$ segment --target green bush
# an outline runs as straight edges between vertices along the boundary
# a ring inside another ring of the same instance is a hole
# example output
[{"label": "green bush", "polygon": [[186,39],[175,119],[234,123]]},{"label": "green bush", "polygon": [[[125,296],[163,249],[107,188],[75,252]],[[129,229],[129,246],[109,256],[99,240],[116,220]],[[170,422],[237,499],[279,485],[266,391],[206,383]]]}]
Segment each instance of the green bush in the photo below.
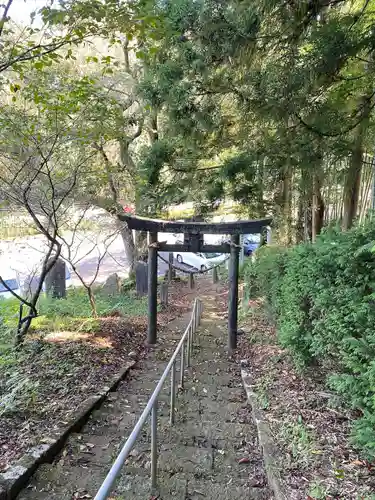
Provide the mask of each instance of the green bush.
[{"label": "green bush", "polygon": [[285,270],[285,265],[288,253],[285,248],[274,246],[261,246],[256,252],[256,259],[249,265],[245,271],[245,280],[249,285],[250,291],[250,297],[258,294],[265,297],[271,307],[273,313],[276,317],[279,312],[279,302],[282,280]]},{"label": "green bush", "polygon": [[354,427],[354,439],[368,457],[375,458],[375,252],[375,221],[346,232],[330,229],[320,236],[315,244],[302,244],[288,250],[272,247],[259,252],[253,270],[259,292],[266,297],[275,315],[281,344],[289,349],[299,365],[315,363],[323,365],[330,375],[328,382],[352,407],[361,410],[362,416]]}]

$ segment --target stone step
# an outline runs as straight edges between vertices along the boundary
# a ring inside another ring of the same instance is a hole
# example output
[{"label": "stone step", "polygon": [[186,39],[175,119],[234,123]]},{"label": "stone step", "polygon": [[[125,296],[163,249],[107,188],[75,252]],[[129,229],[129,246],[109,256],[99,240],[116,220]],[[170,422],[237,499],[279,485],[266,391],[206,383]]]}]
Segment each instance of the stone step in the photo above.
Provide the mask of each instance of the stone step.
[{"label": "stone step", "polygon": [[93,495],[99,488],[105,478],[108,471],[108,467],[97,467],[90,465],[90,468],[83,466],[67,466],[62,460],[52,465],[42,465],[35,474],[29,487],[20,494],[19,500],[40,500],[49,499],[70,500],[73,498],[84,498],[85,494]]},{"label": "stone step", "polygon": [[[20,500],[65,500],[93,498],[97,492],[108,472],[107,468],[97,468],[71,467],[67,469],[60,469],[50,466],[42,466],[36,476],[37,483],[33,482],[28,488],[24,490],[18,498]],[[109,498],[119,500],[150,500],[152,491],[149,470],[126,467],[124,471],[119,477]],[[158,476],[158,498],[165,500],[187,500],[188,479],[184,476],[180,477],[174,477],[159,471]]]},{"label": "stone step", "polygon": [[[105,403],[99,408],[92,413],[92,420],[103,418],[111,414],[115,415],[119,414],[136,413],[141,414],[150,399],[152,393],[148,394],[136,395],[126,395],[126,397],[122,397],[117,400],[113,400]],[[159,397],[159,406],[161,409],[169,405],[170,398],[169,391],[169,386],[168,391],[164,391]]]},{"label": "stone step", "polygon": [[204,420],[196,421],[188,421],[182,424],[178,423],[172,426],[169,425],[169,420],[161,418],[158,423],[158,437],[159,441],[162,445],[177,446],[184,444],[190,446],[213,447],[219,449],[241,450],[248,449],[250,451],[256,447],[257,443],[255,431],[253,424],[247,424],[216,422]]},{"label": "stone step", "polygon": [[[174,474],[181,472],[197,473],[195,465],[204,456],[205,469],[216,472],[231,473],[235,468],[236,472],[244,470],[247,474],[248,466],[242,467],[237,465],[239,460],[244,457],[249,457],[249,464],[256,444],[251,437],[254,431],[252,426],[207,422],[203,422],[196,425],[189,423],[185,426],[174,426],[170,427],[167,418],[159,421],[158,430],[159,468]],[[111,465],[126,440],[127,436],[121,437],[98,436],[85,433],[73,435],[69,440],[63,456],[59,459],[59,463],[68,464],[72,466]],[[150,460],[150,445],[151,439],[149,427],[144,427],[127,462],[127,466],[144,468],[148,469]],[[198,466],[198,473],[204,472]]]},{"label": "stone step", "polygon": [[102,435],[72,434],[68,440],[63,452],[55,461],[55,463],[69,464],[71,466],[77,466],[106,465],[110,466],[113,462],[122,446],[123,442],[118,436]]},{"label": "stone step", "polygon": [[214,480],[202,480],[192,478],[194,479],[189,480],[187,490],[187,499],[192,500],[200,500],[204,499],[209,500],[269,500],[272,498],[267,488],[252,486],[252,481],[244,481],[243,484],[239,483],[237,479],[233,480],[229,480],[227,484],[219,483]]}]

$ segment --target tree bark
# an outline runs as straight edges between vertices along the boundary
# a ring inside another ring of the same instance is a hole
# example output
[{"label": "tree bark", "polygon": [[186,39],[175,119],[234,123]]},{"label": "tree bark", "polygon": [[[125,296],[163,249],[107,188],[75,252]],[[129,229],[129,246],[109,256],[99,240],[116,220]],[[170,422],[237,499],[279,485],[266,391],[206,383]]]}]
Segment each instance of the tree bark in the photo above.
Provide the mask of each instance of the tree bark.
[{"label": "tree bark", "polygon": [[[136,255],[133,234],[126,222],[121,221],[116,215],[116,226],[119,230],[124,244],[124,248],[128,264],[129,264],[129,274],[135,274]],[[103,159],[113,203],[113,208],[120,210],[118,199],[119,197],[117,188],[115,184],[112,172],[112,166],[103,146],[96,145],[96,149],[100,152]]]},{"label": "tree bark", "polygon": [[292,192],[291,194],[292,186],[292,169],[289,164],[286,168],[285,166],[282,188],[282,226],[281,239],[286,246],[290,245],[292,241],[291,229],[292,223],[292,219],[291,208],[292,210],[291,200]]},{"label": "tree bark", "polygon": [[300,192],[298,200],[298,212],[297,216],[296,233],[296,242],[297,244],[303,241],[304,239],[304,203],[303,199],[302,192]]},{"label": "tree bark", "polygon": [[312,240],[312,188],[311,175],[309,169],[302,165],[301,174],[300,197],[300,202],[303,213],[302,217],[303,223],[303,240],[307,242]]},{"label": "tree bark", "polygon": [[158,129],[158,117],[157,113],[154,109],[151,114],[150,123],[150,125],[148,129],[148,133],[150,141],[151,144],[155,143],[159,138]]},{"label": "tree bark", "polygon": [[264,158],[259,162],[258,163],[258,197],[257,201],[258,209],[258,215],[260,218],[264,217],[264,166],[266,162],[266,158]]},{"label": "tree bark", "polygon": [[357,144],[352,153],[344,187],[344,207],[343,222],[342,226],[344,230],[349,230],[352,226],[357,213],[362,167],[362,143],[356,140]]},{"label": "tree bark", "polygon": [[362,120],[354,131],[354,138],[352,152],[345,180],[344,188],[343,203],[344,209],[342,226],[343,230],[347,230],[351,228],[357,213],[361,181],[364,143],[365,135],[367,130],[369,114],[371,109],[371,96],[367,95],[361,99],[360,106],[362,109]]},{"label": "tree bark", "polygon": [[87,292],[93,317],[95,318],[98,316],[97,311],[95,297],[91,286],[87,287],[86,288]]},{"label": "tree bark", "polygon": [[362,173],[362,183],[360,202],[360,222],[364,221],[366,217],[368,211],[370,207],[369,201],[369,197],[372,183],[372,165],[366,165],[365,169]]},{"label": "tree bark", "polygon": [[135,269],[137,257],[132,230],[129,228],[127,223],[117,219],[116,224],[122,238],[124,246],[126,256],[129,267],[129,275],[133,275],[135,273]]},{"label": "tree bark", "polygon": [[321,191],[322,187],[322,173],[319,166],[318,169],[314,172],[313,177],[313,192],[312,215],[312,242],[316,242],[316,236],[319,235],[323,227],[324,222],[324,218],[325,206]]}]

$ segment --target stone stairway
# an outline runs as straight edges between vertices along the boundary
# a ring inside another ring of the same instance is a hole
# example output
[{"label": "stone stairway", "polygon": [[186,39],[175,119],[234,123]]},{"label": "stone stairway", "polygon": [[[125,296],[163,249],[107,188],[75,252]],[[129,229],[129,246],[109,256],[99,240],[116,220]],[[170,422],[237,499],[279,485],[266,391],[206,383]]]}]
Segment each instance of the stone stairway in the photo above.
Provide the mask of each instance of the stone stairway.
[{"label": "stone stairway", "polygon": [[[273,499],[266,484],[262,460],[240,376],[239,365],[228,361],[225,351],[226,337],[226,322],[218,317],[214,293],[207,293],[203,298],[205,309],[202,325],[197,335],[191,368],[186,371],[184,391],[180,391],[177,398],[175,426],[169,427],[169,384],[166,385],[159,401],[158,437],[159,453],[158,466],[159,496],[152,496],[150,485],[150,426],[146,424],[136,444],[110,497],[111,500],[146,500],[155,499],[166,500]],[[132,430],[167,363],[189,319],[187,314],[174,325],[178,331],[166,331],[160,338],[160,343],[138,366],[110,397],[100,409],[95,412],[80,434],[72,435],[64,450],[53,464],[41,466],[28,488],[18,496],[23,500],[29,499],[64,500],[93,498],[105,477],[119,450]]]}]

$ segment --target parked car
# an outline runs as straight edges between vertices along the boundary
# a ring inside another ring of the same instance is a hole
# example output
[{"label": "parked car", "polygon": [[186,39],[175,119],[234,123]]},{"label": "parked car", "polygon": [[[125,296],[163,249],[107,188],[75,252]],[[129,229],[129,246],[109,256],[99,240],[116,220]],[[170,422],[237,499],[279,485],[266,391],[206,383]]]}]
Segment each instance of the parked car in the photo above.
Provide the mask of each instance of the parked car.
[{"label": "parked car", "polygon": [[[245,256],[249,256],[259,247],[261,235],[259,234],[252,234],[248,235],[244,235],[243,238],[243,242],[244,254]],[[222,238],[222,242],[230,244],[231,241],[230,236],[225,236]]]},{"label": "parked car", "polygon": [[[2,277],[6,285],[13,291],[18,294],[20,293],[19,281],[15,273],[13,274],[15,275],[7,274],[2,275]],[[11,292],[6,288],[2,282],[0,282],[0,297],[3,298],[10,298],[13,296]]]},{"label": "parked car", "polygon": [[205,253],[181,252],[179,253],[175,252],[174,257],[178,263],[182,264],[182,263],[202,271],[206,270],[225,261],[227,257],[225,254],[213,253]]},{"label": "parked car", "polygon": [[260,243],[260,235],[258,234],[254,234],[250,235],[244,235],[243,243],[244,249],[244,255],[249,256],[259,247]]},{"label": "parked car", "polygon": [[[0,272],[4,281],[9,288],[14,292],[21,296],[26,295],[26,290],[35,290],[38,285],[40,277],[37,275],[30,274],[25,276],[12,270],[6,270],[0,269]],[[12,293],[0,282],[0,298],[9,298],[13,297]],[[72,285],[70,268],[66,265],[66,271],[65,275],[67,288]],[[43,293],[45,290],[45,283],[43,283]]]}]

